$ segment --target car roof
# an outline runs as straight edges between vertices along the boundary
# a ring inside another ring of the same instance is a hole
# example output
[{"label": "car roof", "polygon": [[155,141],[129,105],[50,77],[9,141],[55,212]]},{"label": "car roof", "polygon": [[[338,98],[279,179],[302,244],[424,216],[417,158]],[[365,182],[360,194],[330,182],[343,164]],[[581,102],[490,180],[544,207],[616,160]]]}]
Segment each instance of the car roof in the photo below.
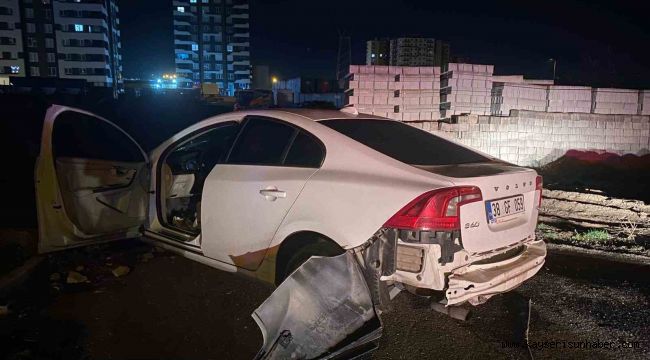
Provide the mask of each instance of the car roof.
[{"label": "car roof", "polygon": [[266,114],[271,115],[276,112],[290,113],[297,115],[316,121],[332,119],[367,119],[388,120],[387,118],[369,114],[359,113],[354,113],[346,111],[336,110],[315,109],[295,108],[282,108],[278,109],[271,109],[262,111]]}]

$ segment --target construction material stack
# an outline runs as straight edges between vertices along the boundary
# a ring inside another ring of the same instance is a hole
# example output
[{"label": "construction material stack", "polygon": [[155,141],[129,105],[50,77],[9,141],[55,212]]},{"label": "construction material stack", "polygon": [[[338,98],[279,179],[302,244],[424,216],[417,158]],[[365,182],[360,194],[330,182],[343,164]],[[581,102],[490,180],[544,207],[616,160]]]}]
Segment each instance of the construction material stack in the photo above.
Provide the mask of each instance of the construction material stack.
[{"label": "construction material stack", "polygon": [[449,63],[447,72],[441,75],[441,117],[448,118],[452,115],[469,114],[490,115],[490,110],[492,85],[493,79],[492,80],[494,65],[463,64],[465,63]]},{"label": "construction material stack", "polygon": [[491,110],[491,115],[507,116],[512,109],[537,111],[546,111],[548,105],[547,98],[547,90],[548,86],[527,84],[522,81],[521,83],[509,83],[495,82],[492,89]]},{"label": "construction material stack", "polygon": [[650,115],[650,90],[643,90],[639,92],[639,108],[638,114],[643,115]]},{"label": "construction material stack", "polygon": [[591,102],[592,90],[590,87],[578,86],[565,86],[555,85],[549,87],[549,105],[548,112],[575,113],[591,113]]},{"label": "construction material stack", "polygon": [[638,110],[639,90],[606,88],[594,88],[592,95],[592,105],[593,113],[602,114],[637,114]]},{"label": "construction material stack", "polygon": [[349,83],[349,103],[355,106],[361,112],[386,117],[397,120],[408,121],[430,121],[439,119],[440,95],[440,67],[413,67],[366,65],[351,65],[350,70],[351,77]]}]

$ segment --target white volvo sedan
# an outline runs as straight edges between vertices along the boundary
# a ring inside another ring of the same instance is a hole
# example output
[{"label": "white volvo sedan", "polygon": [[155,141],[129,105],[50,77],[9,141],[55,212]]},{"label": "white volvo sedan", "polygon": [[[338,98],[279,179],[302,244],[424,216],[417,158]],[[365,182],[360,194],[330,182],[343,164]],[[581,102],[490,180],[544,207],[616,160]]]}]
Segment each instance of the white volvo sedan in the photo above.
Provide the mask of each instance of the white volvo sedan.
[{"label": "white volvo sedan", "polygon": [[543,266],[546,252],[544,241],[534,238],[543,181],[534,171],[507,163],[403,123],[356,112],[349,108],[343,111],[317,110],[268,110],[235,112],[209,118],[180,132],[147,155],[129,135],[109,121],[82,110],[54,105],[47,110],[36,174],[40,251],[45,252],[137,236],[200,262],[225,271],[242,273],[276,285],[276,291],[252,314],[264,334],[264,344],[258,358],[304,358],[353,356],[382,334],[376,310],[385,310],[397,288],[436,297],[446,306],[483,303],[493,295],[509,291],[536,273]]}]

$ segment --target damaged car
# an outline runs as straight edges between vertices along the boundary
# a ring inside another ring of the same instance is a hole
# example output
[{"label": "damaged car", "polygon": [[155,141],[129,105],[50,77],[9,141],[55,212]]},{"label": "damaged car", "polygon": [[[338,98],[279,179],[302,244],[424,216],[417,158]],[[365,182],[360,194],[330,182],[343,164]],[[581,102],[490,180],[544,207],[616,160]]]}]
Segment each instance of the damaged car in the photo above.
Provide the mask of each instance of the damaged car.
[{"label": "damaged car", "polygon": [[106,119],[78,109],[53,105],[46,112],[36,170],[36,182],[40,253],[138,236],[186,257],[224,271],[241,273],[278,286],[274,292],[252,315],[265,337],[258,359],[293,358],[297,359],[351,357],[372,349],[381,334],[380,312],[390,310],[390,299],[402,289],[436,299],[444,307],[455,307],[467,303],[477,306],[497,294],[509,291],[534,275],[543,266],[547,250],[543,241],[534,237],[543,182],[534,170],[515,166],[401,122],[356,112],[352,107],[341,110],[278,109],[234,112],[213,117],[184,129],[147,154],[131,136]]}]

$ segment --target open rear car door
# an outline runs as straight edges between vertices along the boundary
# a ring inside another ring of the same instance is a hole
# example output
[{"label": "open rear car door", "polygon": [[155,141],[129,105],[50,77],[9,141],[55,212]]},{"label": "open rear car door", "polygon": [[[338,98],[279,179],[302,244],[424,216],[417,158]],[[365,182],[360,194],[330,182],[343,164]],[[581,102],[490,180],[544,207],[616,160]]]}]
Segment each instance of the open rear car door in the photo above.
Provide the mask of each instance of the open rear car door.
[{"label": "open rear car door", "polygon": [[35,171],[38,222],[39,226],[39,253],[47,252],[107,241],[139,236],[146,217],[149,176],[147,156],[140,146],[125,132],[107,120],[84,111],[53,104],[46,112],[42,135],[40,152]]}]

